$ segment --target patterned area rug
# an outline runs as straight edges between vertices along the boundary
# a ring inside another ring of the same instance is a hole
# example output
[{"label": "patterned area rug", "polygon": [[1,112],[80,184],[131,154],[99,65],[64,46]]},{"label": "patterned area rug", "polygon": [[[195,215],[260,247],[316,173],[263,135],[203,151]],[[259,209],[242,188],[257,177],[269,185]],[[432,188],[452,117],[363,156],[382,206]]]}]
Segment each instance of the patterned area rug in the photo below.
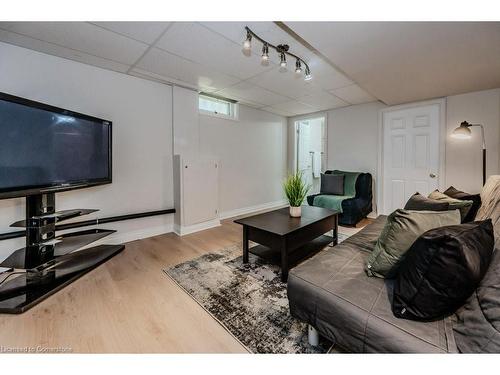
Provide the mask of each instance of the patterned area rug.
[{"label": "patterned area rug", "polygon": [[[289,310],[285,283],[280,282],[279,267],[251,254],[248,264],[243,265],[241,243],[180,264],[163,271],[169,276],[219,322],[252,353],[327,353],[333,344],[325,339],[321,339],[319,346],[313,347],[308,344],[307,333],[307,325],[291,317]],[[349,237],[339,233],[339,242]]]}]

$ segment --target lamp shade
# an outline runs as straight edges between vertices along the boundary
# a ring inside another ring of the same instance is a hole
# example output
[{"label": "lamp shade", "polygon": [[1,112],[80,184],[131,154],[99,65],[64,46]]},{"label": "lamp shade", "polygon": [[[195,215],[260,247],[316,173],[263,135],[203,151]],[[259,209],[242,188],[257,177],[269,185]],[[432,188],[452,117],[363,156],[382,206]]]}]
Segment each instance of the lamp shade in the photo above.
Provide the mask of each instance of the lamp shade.
[{"label": "lamp shade", "polygon": [[453,130],[452,135],[453,138],[462,139],[467,139],[471,138],[471,131],[468,124],[465,122],[467,124],[462,123],[460,126]]}]

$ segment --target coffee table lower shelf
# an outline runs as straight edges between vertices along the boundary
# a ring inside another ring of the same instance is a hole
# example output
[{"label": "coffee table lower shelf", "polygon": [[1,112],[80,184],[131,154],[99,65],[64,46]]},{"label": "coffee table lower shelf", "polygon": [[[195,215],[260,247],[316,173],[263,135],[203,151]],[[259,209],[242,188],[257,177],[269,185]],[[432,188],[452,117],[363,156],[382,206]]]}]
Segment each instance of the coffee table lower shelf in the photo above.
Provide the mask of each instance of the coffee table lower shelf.
[{"label": "coffee table lower shelf", "polygon": [[[333,237],[325,235],[323,235],[290,252],[288,255],[289,268],[296,266],[300,262],[316,254],[327,246],[332,245]],[[249,248],[249,252],[266,260],[273,264],[280,265],[281,259],[281,253],[279,249],[275,249],[262,245],[257,245]]]}]

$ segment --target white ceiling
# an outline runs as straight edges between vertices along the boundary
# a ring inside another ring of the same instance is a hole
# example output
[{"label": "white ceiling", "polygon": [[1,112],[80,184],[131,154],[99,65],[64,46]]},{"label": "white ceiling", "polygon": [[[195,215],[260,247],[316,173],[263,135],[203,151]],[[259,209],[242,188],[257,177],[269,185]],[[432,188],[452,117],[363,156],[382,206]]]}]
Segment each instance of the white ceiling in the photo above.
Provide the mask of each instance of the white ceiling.
[{"label": "white ceiling", "polygon": [[[177,84],[231,98],[253,107],[286,116],[291,116],[377,100],[334,67],[294,39],[273,22],[47,22],[0,22],[0,40],[5,42],[84,63],[160,82]],[[308,83],[294,73],[294,61],[288,61],[289,70],[284,73],[279,71],[277,54],[270,51],[271,63],[268,67],[260,64],[261,44],[254,42],[251,56],[244,56],[241,46],[246,35],[245,28],[246,24],[263,38],[274,44],[286,43],[290,45],[290,50],[308,62],[314,78]]]},{"label": "white ceiling", "polygon": [[[500,22],[288,22],[286,25],[371,94],[387,104],[397,104],[473,91],[500,87]],[[348,100],[352,93],[357,99],[362,97],[355,87],[335,89],[333,93]]]},{"label": "white ceiling", "polygon": [[[500,87],[500,22],[433,22],[289,22],[283,27],[271,22],[0,22],[0,40],[9,43],[57,56],[151,80],[182,85],[237,100],[247,105],[285,116],[291,116],[380,100],[390,105],[484,89]],[[294,60],[288,60],[289,68],[285,73],[279,71],[277,54],[270,50],[271,64],[263,67],[260,62],[261,44],[254,40],[251,56],[244,56],[241,46],[246,34],[245,25],[272,44],[287,43],[291,50],[309,63],[314,79],[308,83],[294,73]],[[285,31],[288,26],[292,34]]]}]

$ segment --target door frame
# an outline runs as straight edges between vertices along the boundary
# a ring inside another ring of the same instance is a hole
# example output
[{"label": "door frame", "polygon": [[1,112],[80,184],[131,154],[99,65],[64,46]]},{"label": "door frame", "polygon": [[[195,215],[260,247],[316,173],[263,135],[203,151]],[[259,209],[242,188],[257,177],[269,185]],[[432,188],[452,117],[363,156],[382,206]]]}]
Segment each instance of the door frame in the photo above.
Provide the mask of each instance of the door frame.
[{"label": "door frame", "polygon": [[317,112],[309,114],[296,116],[290,118],[291,126],[293,130],[291,143],[293,144],[293,151],[292,160],[288,159],[292,162],[292,170],[295,174],[298,170],[297,168],[298,164],[298,133],[297,122],[301,121],[314,119],[323,117],[324,121],[325,132],[326,142],[326,147],[324,151],[325,163],[325,168],[328,168],[328,112]]},{"label": "door frame", "polygon": [[446,146],[446,98],[435,99],[408,104],[397,105],[384,108],[379,111],[378,126],[378,145],[377,176],[376,187],[377,191],[376,196],[376,209],[377,217],[384,206],[383,190],[384,188],[384,172],[382,159],[383,157],[384,146],[383,119],[385,113],[395,111],[415,108],[418,107],[430,105],[439,105],[439,129],[438,152],[439,158],[438,185],[440,190],[444,190],[445,186]]}]

